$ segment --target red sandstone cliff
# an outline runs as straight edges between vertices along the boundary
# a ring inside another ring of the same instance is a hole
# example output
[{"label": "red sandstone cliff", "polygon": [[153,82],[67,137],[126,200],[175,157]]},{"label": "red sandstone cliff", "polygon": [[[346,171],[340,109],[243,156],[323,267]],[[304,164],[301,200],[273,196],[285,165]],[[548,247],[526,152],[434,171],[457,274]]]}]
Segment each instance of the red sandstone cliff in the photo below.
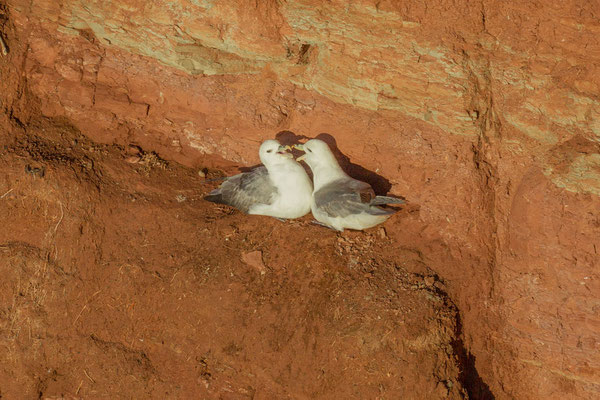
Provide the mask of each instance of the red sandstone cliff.
[{"label": "red sandstone cliff", "polygon": [[1,58],[3,111],[26,125],[33,105],[46,117],[65,117],[91,139],[106,143],[135,143],[185,165],[196,167],[203,154],[214,154],[242,164],[255,164],[257,143],[284,130],[312,138],[324,132],[335,137],[339,148],[353,162],[390,180],[392,193],[405,195],[409,202],[419,206],[418,231],[410,221],[397,221],[401,239],[393,245],[417,249],[445,281],[461,315],[465,345],[474,358],[477,370],[497,399],[590,398],[600,396],[600,45],[600,3],[594,1],[535,2],[471,2],[319,1],[308,0],[243,2],[187,1],[6,0],[2,35],[9,52]]}]

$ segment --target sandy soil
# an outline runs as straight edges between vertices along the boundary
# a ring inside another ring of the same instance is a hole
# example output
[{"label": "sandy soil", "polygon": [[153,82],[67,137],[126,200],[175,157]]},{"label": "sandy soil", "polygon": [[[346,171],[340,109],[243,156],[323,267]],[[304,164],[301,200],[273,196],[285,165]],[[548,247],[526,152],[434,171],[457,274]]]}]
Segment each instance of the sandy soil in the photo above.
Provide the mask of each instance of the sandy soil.
[{"label": "sandy soil", "polygon": [[[575,0],[554,3],[483,1],[408,2],[369,0],[347,3],[306,0],[258,2],[255,8],[241,2],[145,0],[0,0],[0,215],[4,226],[0,230],[0,398],[190,398],[423,398],[460,397],[533,400],[600,398],[600,215],[600,90],[600,3]],[[383,192],[406,197],[410,205],[385,223],[384,230],[339,235],[310,224],[310,218],[284,223],[267,218],[251,217],[201,200],[219,182],[210,180],[256,163],[258,142],[285,133],[292,139],[329,135],[340,146],[346,170]],[[209,182],[197,174],[205,168]]]},{"label": "sandy soil", "polygon": [[419,208],[410,205],[392,217],[393,223],[365,232],[337,233],[312,224],[309,217],[284,223],[270,218],[244,215],[227,207],[205,202],[203,196],[218,184],[217,177],[239,171],[228,162],[207,158],[202,172],[165,161],[141,148],[94,144],[62,121],[38,120],[27,127],[5,126],[0,137],[0,213],[3,217],[0,236],[0,398],[106,398],[333,399],[409,399],[466,398],[490,398],[476,376],[460,340],[460,323],[456,309],[446,294],[445,285],[402,238],[403,223],[414,223]]}]

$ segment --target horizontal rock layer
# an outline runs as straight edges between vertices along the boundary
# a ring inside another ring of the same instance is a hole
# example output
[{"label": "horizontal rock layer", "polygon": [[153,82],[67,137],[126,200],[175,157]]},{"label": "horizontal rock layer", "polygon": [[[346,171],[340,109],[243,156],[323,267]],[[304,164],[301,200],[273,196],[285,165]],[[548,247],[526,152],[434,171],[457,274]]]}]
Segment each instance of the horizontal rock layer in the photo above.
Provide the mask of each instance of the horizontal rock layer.
[{"label": "horizontal rock layer", "polygon": [[[419,218],[430,227],[424,231],[408,231],[403,246],[418,248],[447,280],[463,316],[465,338],[480,374],[497,398],[591,398],[600,394],[599,310],[600,190],[600,27],[598,2],[565,1],[551,6],[533,1],[510,3],[486,0],[475,5],[467,1],[405,4],[392,1],[317,2],[311,0],[243,2],[220,2],[207,0],[149,1],[42,0],[34,3],[8,0],[13,34],[5,36],[11,53],[3,59],[22,69],[26,86],[45,116],[66,117],[89,137],[106,142],[135,143],[158,151],[162,156],[190,165],[199,165],[202,154],[216,154],[243,165],[257,162],[257,143],[284,130],[309,138],[324,133],[334,136],[341,151],[353,162],[390,180],[379,187],[405,196],[420,207]],[[25,121],[23,102],[6,100],[5,107]]]}]

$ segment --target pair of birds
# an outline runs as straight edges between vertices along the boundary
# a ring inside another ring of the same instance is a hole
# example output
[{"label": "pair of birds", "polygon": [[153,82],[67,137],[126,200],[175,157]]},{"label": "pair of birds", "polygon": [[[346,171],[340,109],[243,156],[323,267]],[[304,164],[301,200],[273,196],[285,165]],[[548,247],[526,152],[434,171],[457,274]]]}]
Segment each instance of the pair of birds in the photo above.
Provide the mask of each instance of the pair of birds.
[{"label": "pair of birds", "polygon": [[[221,186],[210,193],[205,199],[212,202],[230,205],[248,214],[264,215],[282,219],[289,219],[302,217],[310,211],[319,224],[338,231],[346,229],[363,230],[384,222],[395,211],[383,209],[377,205],[392,204],[404,204],[403,200],[385,196],[376,196],[369,184],[352,178],[343,171],[327,144],[319,139],[312,139],[301,145],[292,146],[306,153],[296,160],[287,151],[291,147],[282,145],[276,140],[267,140],[260,145],[259,156],[263,165],[250,171],[227,178]],[[297,161],[305,161],[313,172],[314,186],[305,170]]]}]

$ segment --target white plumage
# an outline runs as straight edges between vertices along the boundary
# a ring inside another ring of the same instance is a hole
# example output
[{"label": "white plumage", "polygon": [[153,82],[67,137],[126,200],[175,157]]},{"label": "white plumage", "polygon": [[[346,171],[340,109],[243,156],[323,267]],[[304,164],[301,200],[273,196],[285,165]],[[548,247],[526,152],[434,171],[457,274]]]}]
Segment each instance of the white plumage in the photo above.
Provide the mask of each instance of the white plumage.
[{"label": "white plumage", "polygon": [[230,205],[248,214],[263,215],[286,219],[298,218],[307,214],[311,210],[312,194],[312,184],[303,167],[297,162],[293,158],[277,140],[267,140],[260,145],[259,156],[263,165],[248,172],[229,177],[220,187],[212,191],[205,199],[212,202]]},{"label": "white plumage", "polygon": [[322,224],[339,231],[346,229],[363,230],[379,224],[388,219],[395,211],[382,209],[376,205],[391,204],[403,204],[405,200],[384,196],[376,196],[373,190],[369,184],[352,178],[345,173],[339,165],[335,157],[326,143],[317,139],[311,139],[303,145],[294,146],[306,153],[297,160],[304,160],[309,166],[313,172],[314,188],[311,208],[314,218]]}]

